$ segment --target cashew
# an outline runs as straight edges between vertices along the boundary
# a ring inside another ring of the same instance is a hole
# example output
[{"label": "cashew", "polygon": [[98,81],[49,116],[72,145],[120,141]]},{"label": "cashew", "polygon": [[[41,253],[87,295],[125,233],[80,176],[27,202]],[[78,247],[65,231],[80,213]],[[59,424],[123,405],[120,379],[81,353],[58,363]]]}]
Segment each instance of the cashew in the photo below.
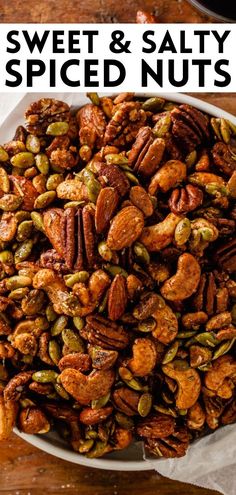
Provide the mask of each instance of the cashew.
[{"label": "cashew", "polygon": [[152,178],[149,187],[149,194],[155,195],[159,188],[161,192],[166,192],[170,189],[177,186],[181,182],[186,178],[187,170],[186,164],[178,160],[169,160],[162,166]]},{"label": "cashew", "polygon": [[188,410],[187,421],[188,428],[193,429],[199,430],[204,425],[206,416],[204,411],[202,407],[199,402],[197,402]]},{"label": "cashew", "polygon": [[163,297],[167,299],[172,301],[179,300],[183,300],[191,296],[197,289],[200,280],[201,272],[200,266],[196,258],[189,253],[184,253],[179,257],[177,266],[177,270],[176,274],[166,281],[163,285],[161,289],[161,293]]},{"label": "cashew", "polygon": [[99,399],[105,395],[109,392],[112,386],[115,379],[114,371],[110,370],[102,371],[104,370],[94,371],[87,376],[83,374],[77,370],[68,368],[68,369],[63,370],[60,376],[61,384],[70,395],[82,405],[87,405],[93,400]]},{"label": "cashew", "polygon": [[168,344],[175,339],[178,331],[178,322],[177,318],[175,314],[169,306],[165,304],[163,307],[157,309],[152,315],[152,316],[157,324],[152,332],[153,337],[157,338],[161,342],[164,344]]},{"label": "cashew", "polygon": [[4,400],[4,399],[1,395],[0,400],[0,440],[7,440],[11,434],[13,428],[15,424],[18,408],[18,404],[14,401],[8,400]]},{"label": "cashew", "polygon": [[220,357],[214,361],[211,369],[206,372],[205,377],[205,384],[207,388],[214,391],[219,396],[223,398],[228,398],[232,397],[233,392],[229,378],[234,375],[235,375],[236,371],[236,362],[231,355],[225,355]]},{"label": "cashew", "polygon": [[134,375],[142,377],[150,374],[155,366],[157,358],[157,354],[155,344],[148,338],[140,338],[136,339],[132,348],[133,352],[133,358],[128,361],[128,365]]},{"label": "cashew", "polygon": [[163,221],[155,225],[148,227],[144,228],[140,238],[140,242],[146,247],[148,251],[152,252],[153,251],[160,251],[171,243],[174,237],[175,228],[179,222],[183,217],[182,215],[175,215],[174,213],[170,213]]},{"label": "cashew", "polygon": [[163,371],[168,377],[175,379],[178,385],[178,390],[176,400],[176,404],[179,409],[188,409],[194,405],[198,398],[200,393],[201,387],[201,381],[198,372],[194,369],[188,367],[184,369],[181,369],[181,361],[174,361],[161,367]]}]

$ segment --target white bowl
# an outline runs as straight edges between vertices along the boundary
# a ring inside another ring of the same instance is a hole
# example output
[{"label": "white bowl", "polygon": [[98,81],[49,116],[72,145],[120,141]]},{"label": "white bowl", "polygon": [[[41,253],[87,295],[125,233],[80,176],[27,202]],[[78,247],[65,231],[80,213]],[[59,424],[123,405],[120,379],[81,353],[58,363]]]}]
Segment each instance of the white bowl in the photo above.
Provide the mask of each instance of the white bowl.
[{"label": "white bowl", "polygon": [[[31,444],[48,453],[60,458],[80,465],[108,470],[133,471],[143,471],[153,469],[151,465],[143,459],[143,450],[141,442],[134,443],[127,449],[123,451],[115,452],[106,457],[99,459],[89,459],[75,452],[71,451],[67,444],[54,432],[41,436],[24,434],[16,428],[14,430],[17,435]],[[11,138],[17,126],[23,123],[23,116],[25,109],[30,102],[46,96],[44,93],[28,93],[22,97],[20,101],[6,118],[0,128],[0,142],[5,142]],[[184,94],[170,93],[161,93],[160,96],[177,103],[187,103],[215,117],[223,117],[230,120],[236,125],[236,117],[215,106]],[[53,93],[49,96],[56,98],[64,99],[76,107],[83,105],[88,101],[85,94],[63,94]],[[148,97],[155,95],[148,93],[138,93],[137,96]]]}]

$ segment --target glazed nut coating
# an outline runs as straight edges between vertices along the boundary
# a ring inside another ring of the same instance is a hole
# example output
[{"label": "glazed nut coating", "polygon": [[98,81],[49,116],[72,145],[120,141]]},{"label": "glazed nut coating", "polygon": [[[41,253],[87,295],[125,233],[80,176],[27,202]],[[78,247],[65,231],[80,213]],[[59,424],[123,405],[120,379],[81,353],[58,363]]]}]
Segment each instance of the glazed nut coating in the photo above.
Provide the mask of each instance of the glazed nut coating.
[{"label": "glazed nut coating", "polygon": [[[236,343],[236,254],[235,223],[236,173],[235,126],[225,119],[212,117],[187,104],[178,105],[156,96],[145,99],[128,92],[112,97],[100,97],[95,93],[87,93],[90,101],[75,113],[66,103],[46,97],[29,105],[25,113],[26,125],[18,127],[12,140],[0,146],[0,440],[8,439],[15,424],[24,433],[45,434],[54,428],[78,454],[94,458],[128,447],[132,441],[142,441],[150,454],[159,457],[182,457],[190,443],[220,426],[236,422]],[[143,23],[156,23],[155,16],[139,10],[136,21]]]}]

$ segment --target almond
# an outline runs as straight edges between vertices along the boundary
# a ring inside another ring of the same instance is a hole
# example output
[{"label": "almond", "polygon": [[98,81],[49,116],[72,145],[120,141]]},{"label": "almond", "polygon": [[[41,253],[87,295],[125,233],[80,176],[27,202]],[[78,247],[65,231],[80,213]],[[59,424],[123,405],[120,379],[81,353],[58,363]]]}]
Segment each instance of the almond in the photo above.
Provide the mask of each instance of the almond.
[{"label": "almond", "polygon": [[23,210],[32,211],[34,208],[34,203],[37,197],[38,197],[38,193],[34,186],[33,185],[30,180],[20,176],[15,176],[11,175],[10,177],[9,175],[10,180],[13,185],[13,193],[23,198],[23,202],[21,203],[21,207]]},{"label": "almond", "polygon": [[101,233],[106,230],[109,226],[110,221],[115,211],[118,204],[119,197],[117,192],[114,188],[110,187],[106,187],[101,189],[98,196],[96,204],[95,219],[95,224],[97,233]]},{"label": "almond", "polygon": [[109,319],[114,321],[120,318],[124,314],[127,303],[127,294],[126,281],[123,275],[117,274],[114,279],[109,290],[108,301],[108,311]]},{"label": "almond", "polygon": [[148,194],[143,187],[139,186],[135,186],[131,188],[129,197],[132,203],[143,212],[144,216],[147,217],[152,215],[154,210],[152,202],[149,195]]},{"label": "almond", "polygon": [[45,212],[43,218],[43,222],[46,234],[49,240],[61,258],[64,258],[64,248],[62,240],[61,232],[61,228],[63,217],[63,210],[59,208],[52,208]]},{"label": "almond", "polygon": [[124,208],[115,216],[113,220],[108,234],[107,243],[108,247],[113,250],[120,250],[126,247],[130,246],[138,239],[142,232],[144,225],[144,217],[142,213],[139,209],[134,206],[129,206]]}]

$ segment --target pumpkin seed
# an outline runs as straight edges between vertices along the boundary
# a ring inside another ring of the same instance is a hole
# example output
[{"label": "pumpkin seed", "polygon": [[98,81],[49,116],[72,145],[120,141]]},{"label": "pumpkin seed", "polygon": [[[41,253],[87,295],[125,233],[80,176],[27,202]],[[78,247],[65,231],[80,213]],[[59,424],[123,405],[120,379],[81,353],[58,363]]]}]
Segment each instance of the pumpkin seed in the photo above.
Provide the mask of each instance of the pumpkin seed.
[{"label": "pumpkin seed", "polygon": [[106,241],[101,241],[98,245],[98,251],[101,257],[106,261],[111,261],[113,254],[112,250],[108,247]]},{"label": "pumpkin seed", "polygon": [[155,137],[161,138],[165,137],[167,133],[168,133],[171,126],[172,121],[171,120],[171,116],[169,112],[168,114],[167,114],[159,119],[156,123],[153,129],[153,133]]},{"label": "pumpkin seed", "polygon": [[7,194],[4,194],[0,199],[0,209],[2,209],[4,211],[11,212],[16,210],[21,204],[23,200],[23,198],[14,194],[9,194],[11,193]]},{"label": "pumpkin seed", "polygon": [[64,209],[71,208],[78,208],[80,206],[85,204],[85,201],[70,201],[64,204]]},{"label": "pumpkin seed", "polygon": [[7,173],[3,167],[0,167],[0,189],[5,193],[9,193],[10,189],[10,183],[9,178]]},{"label": "pumpkin seed", "polygon": [[148,387],[144,385],[140,384],[142,383],[136,379],[132,378],[131,380],[123,380],[126,385],[130,388],[137,391],[142,391],[146,392],[148,391]]},{"label": "pumpkin seed", "polygon": [[14,261],[13,254],[12,252],[8,250],[5,250],[0,252],[0,262],[5,263],[11,265],[12,265]]},{"label": "pumpkin seed", "polygon": [[188,218],[185,218],[181,220],[180,221],[177,225],[175,231],[175,235],[174,233],[176,243],[180,246],[186,243],[188,240],[191,234],[191,223]]},{"label": "pumpkin seed", "polygon": [[33,372],[32,378],[35,382],[40,383],[48,383],[55,382],[58,376],[58,373],[53,370],[41,370],[34,373]]},{"label": "pumpkin seed", "polygon": [[124,171],[124,172],[126,176],[130,182],[137,185],[139,184],[139,180],[138,179],[133,173],[126,171]]},{"label": "pumpkin seed", "polygon": [[9,156],[7,152],[6,152],[2,146],[0,146],[0,162],[5,162],[9,160]]},{"label": "pumpkin seed", "polygon": [[107,404],[110,399],[110,393],[109,393],[104,396],[96,400],[92,400],[91,403],[92,410],[93,409],[99,409],[103,407]]},{"label": "pumpkin seed", "polygon": [[81,338],[78,333],[73,330],[68,328],[64,328],[62,331],[62,339],[65,345],[69,348],[71,352],[84,352],[84,344]]},{"label": "pumpkin seed", "polygon": [[177,341],[173,343],[165,354],[163,360],[162,359],[162,364],[166,364],[172,361],[175,357],[178,351],[179,345],[178,341]]},{"label": "pumpkin seed", "polygon": [[178,416],[176,412],[173,408],[169,407],[168,408],[164,406],[160,405],[154,405],[153,408],[157,411],[164,414],[172,416],[176,418]]},{"label": "pumpkin seed", "polygon": [[89,452],[92,448],[94,444],[94,440],[92,439],[88,439],[86,440],[80,440],[80,444],[78,450],[80,453],[84,454]]},{"label": "pumpkin seed", "polygon": [[133,376],[131,372],[128,368],[121,366],[118,371],[120,376],[122,379],[123,380],[132,380]]},{"label": "pumpkin seed", "polygon": [[99,313],[103,313],[104,312],[107,305],[108,299],[108,290],[105,295],[102,299],[101,303],[99,304],[98,311]]},{"label": "pumpkin seed", "polygon": [[54,363],[54,364],[58,365],[58,363],[61,357],[61,350],[59,345],[57,341],[53,339],[49,343],[48,349],[49,355],[52,360]]},{"label": "pumpkin seed", "polygon": [[69,126],[68,122],[64,122],[63,121],[59,122],[54,122],[48,125],[46,132],[47,135],[55,136],[59,136],[67,134],[68,130],[69,130]]},{"label": "pumpkin seed", "polygon": [[220,129],[221,135],[223,139],[223,141],[227,144],[231,143],[230,142],[231,136],[231,132],[229,124],[227,120],[223,118],[221,118],[220,121]]},{"label": "pumpkin seed", "polygon": [[29,152],[20,152],[13,156],[10,161],[13,166],[22,169],[26,169],[34,165],[35,161],[35,157],[34,157],[33,153]]},{"label": "pumpkin seed", "polygon": [[81,272],[76,272],[76,273],[64,276],[64,278],[66,286],[71,288],[77,283],[82,283],[86,282],[89,278],[89,273],[86,271],[79,271]]},{"label": "pumpkin seed", "polygon": [[149,264],[150,262],[150,256],[146,248],[142,243],[136,242],[133,247],[135,254],[137,257],[139,262],[146,264]]},{"label": "pumpkin seed", "polygon": [[151,394],[147,393],[145,393],[141,395],[141,396],[138,403],[138,411],[141,417],[145,417],[150,413],[152,406],[152,398]]},{"label": "pumpkin seed", "polygon": [[31,212],[31,217],[34,227],[38,230],[44,233],[45,233],[45,231],[43,221],[43,216],[38,212]]},{"label": "pumpkin seed", "polygon": [[87,429],[85,436],[86,439],[96,439],[98,438],[98,434],[95,430],[89,429],[91,430]]},{"label": "pumpkin seed", "polygon": [[142,104],[142,109],[146,111],[154,112],[158,112],[163,109],[165,102],[165,101],[163,98],[159,97],[152,97],[148,99]]},{"label": "pumpkin seed", "polygon": [[32,220],[23,220],[19,225],[17,229],[17,233],[16,237],[17,241],[21,242],[24,241],[30,237],[32,232],[33,227],[33,223]]},{"label": "pumpkin seed", "polygon": [[31,215],[30,212],[29,212],[22,210],[18,210],[15,214],[15,218],[17,219],[18,223],[20,223],[26,220],[30,220],[31,219]]},{"label": "pumpkin seed", "polygon": [[113,265],[108,264],[104,265],[105,270],[109,272],[111,275],[115,277],[118,274],[122,275],[126,278],[128,277],[128,273],[121,267],[117,265]]},{"label": "pumpkin seed", "polygon": [[86,95],[94,105],[99,106],[100,104],[100,99],[98,93],[94,92],[89,92],[87,93],[86,94]]},{"label": "pumpkin seed", "polygon": [[70,396],[69,395],[64,388],[63,386],[58,383],[54,383],[54,388],[56,392],[62,399],[66,400],[70,400]]},{"label": "pumpkin seed", "polygon": [[58,186],[64,179],[63,174],[55,173],[57,174],[51,174],[48,178],[46,184],[47,191],[48,190],[56,190]]},{"label": "pumpkin seed", "polygon": [[178,412],[180,415],[181,416],[185,416],[187,414],[188,410],[189,409],[179,409]]},{"label": "pumpkin seed", "polygon": [[197,152],[198,151],[194,150],[188,154],[185,159],[185,162],[188,168],[190,168],[196,163],[197,159]]},{"label": "pumpkin seed", "polygon": [[60,334],[66,327],[68,322],[68,317],[67,317],[63,315],[61,316],[59,316],[54,323],[51,329],[51,334],[52,336],[56,336]]},{"label": "pumpkin seed", "polygon": [[219,342],[215,336],[212,332],[205,332],[195,336],[195,340],[201,344],[205,346],[215,347]]},{"label": "pumpkin seed", "polygon": [[236,339],[236,338],[231,339],[233,340],[227,340],[227,341],[222,343],[216,350],[213,355],[212,360],[214,360],[221,356],[222,356],[228,352],[232,347]]},{"label": "pumpkin seed", "polygon": [[156,326],[156,322],[155,322],[154,318],[151,317],[147,319],[139,322],[138,325],[138,330],[145,333],[152,332]]},{"label": "pumpkin seed", "polygon": [[91,450],[87,453],[87,457],[90,458],[95,458],[100,457],[105,453],[107,448],[107,442],[97,441]]},{"label": "pumpkin seed", "polygon": [[228,193],[227,188],[228,187],[215,183],[210,183],[205,185],[205,189],[208,194],[215,196],[219,194],[223,196],[227,196]]},{"label": "pumpkin seed", "polygon": [[32,239],[27,239],[19,245],[19,246],[16,250],[14,256],[14,260],[15,264],[24,261],[28,258],[31,253],[34,243]]},{"label": "pumpkin seed", "polygon": [[186,331],[178,332],[177,338],[178,337],[180,339],[187,339],[196,335],[196,330],[188,330],[190,331]]},{"label": "pumpkin seed", "polygon": [[29,292],[29,288],[27,287],[15,289],[10,292],[8,296],[10,299],[17,300],[22,300]]},{"label": "pumpkin seed", "polygon": [[85,324],[84,320],[82,318],[78,316],[79,317],[74,317],[73,320],[74,325],[76,328],[76,329],[80,331],[81,330],[82,330]]},{"label": "pumpkin seed", "polygon": [[34,203],[34,208],[36,209],[40,209],[45,208],[51,204],[54,200],[56,197],[56,192],[54,191],[47,191],[47,192],[40,194],[36,199]]},{"label": "pumpkin seed", "polygon": [[201,236],[204,241],[211,241],[213,239],[214,235],[213,231],[209,228],[207,227],[203,227],[199,229],[198,228],[198,233],[199,232]]},{"label": "pumpkin seed", "polygon": [[29,152],[34,153],[34,154],[39,153],[41,145],[40,140],[37,136],[30,134],[29,134],[26,139],[26,148]]},{"label": "pumpkin seed", "polygon": [[131,430],[134,428],[134,422],[131,417],[126,416],[124,413],[118,412],[115,415],[115,419],[116,421],[121,427],[130,431]]},{"label": "pumpkin seed", "polygon": [[41,174],[46,175],[49,173],[49,160],[46,154],[44,153],[38,153],[35,157],[35,163],[37,168]]},{"label": "pumpkin seed", "polygon": [[[117,165],[119,166],[126,165],[124,166],[128,165],[128,158],[123,154],[117,154],[113,153],[115,154],[107,154],[105,157],[106,163],[109,165]],[[130,170],[132,170],[131,168]]]},{"label": "pumpkin seed", "polygon": [[46,308],[46,312],[45,310],[47,320],[49,321],[47,322],[54,322],[57,317],[58,316],[54,309],[52,304],[50,302]]},{"label": "pumpkin seed", "polygon": [[30,277],[26,276],[18,275],[14,275],[6,280],[6,287],[9,291],[20,288],[29,286],[32,284],[32,280]]}]

